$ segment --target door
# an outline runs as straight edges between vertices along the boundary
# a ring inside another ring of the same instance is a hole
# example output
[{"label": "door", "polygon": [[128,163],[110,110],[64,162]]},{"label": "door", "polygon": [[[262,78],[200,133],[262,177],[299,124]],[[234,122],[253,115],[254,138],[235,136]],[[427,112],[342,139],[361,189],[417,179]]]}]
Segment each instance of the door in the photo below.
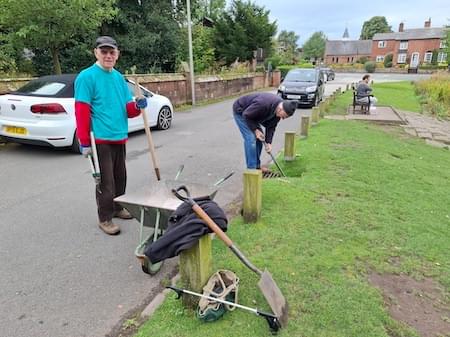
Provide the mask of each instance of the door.
[{"label": "door", "polygon": [[415,53],[412,53],[410,64],[410,68],[417,68],[419,64],[419,53],[417,52],[413,52]]}]

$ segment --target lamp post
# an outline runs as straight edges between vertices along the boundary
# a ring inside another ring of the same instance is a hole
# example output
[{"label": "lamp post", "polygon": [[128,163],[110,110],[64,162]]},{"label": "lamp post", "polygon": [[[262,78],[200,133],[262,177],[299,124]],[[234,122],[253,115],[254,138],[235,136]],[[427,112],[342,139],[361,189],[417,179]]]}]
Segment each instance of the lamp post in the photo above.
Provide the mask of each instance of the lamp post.
[{"label": "lamp post", "polygon": [[191,89],[192,105],[195,105],[196,102],[195,97],[195,92],[194,71],[193,59],[192,40],[192,32],[191,28],[192,24],[191,21],[190,0],[186,0],[187,8],[188,30],[188,34],[189,56],[189,63],[190,73]]}]

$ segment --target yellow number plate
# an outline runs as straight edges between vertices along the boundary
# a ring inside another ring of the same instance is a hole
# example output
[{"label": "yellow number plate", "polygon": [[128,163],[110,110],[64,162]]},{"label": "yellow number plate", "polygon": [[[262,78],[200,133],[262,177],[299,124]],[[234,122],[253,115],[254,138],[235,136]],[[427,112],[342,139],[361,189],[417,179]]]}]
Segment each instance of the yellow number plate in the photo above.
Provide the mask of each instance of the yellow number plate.
[{"label": "yellow number plate", "polygon": [[27,129],[22,127],[10,126],[4,126],[4,130],[8,133],[14,134],[25,135],[27,134]]}]

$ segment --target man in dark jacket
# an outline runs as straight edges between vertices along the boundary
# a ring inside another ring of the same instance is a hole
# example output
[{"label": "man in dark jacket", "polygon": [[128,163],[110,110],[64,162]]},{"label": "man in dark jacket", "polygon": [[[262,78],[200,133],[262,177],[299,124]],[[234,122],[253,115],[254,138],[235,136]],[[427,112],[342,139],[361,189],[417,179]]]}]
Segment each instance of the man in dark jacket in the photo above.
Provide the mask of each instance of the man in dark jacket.
[{"label": "man in dark jacket", "polygon": [[[238,98],[233,105],[233,112],[234,118],[244,140],[244,146],[247,169],[261,169],[260,158],[263,142],[265,142],[265,150],[270,153],[272,149],[271,145],[276,126],[280,120],[292,116],[297,107],[297,102],[288,100],[284,101],[278,96],[270,93],[254,93]],[[262,125],[265,129],[265,135],[263,132]]]}]

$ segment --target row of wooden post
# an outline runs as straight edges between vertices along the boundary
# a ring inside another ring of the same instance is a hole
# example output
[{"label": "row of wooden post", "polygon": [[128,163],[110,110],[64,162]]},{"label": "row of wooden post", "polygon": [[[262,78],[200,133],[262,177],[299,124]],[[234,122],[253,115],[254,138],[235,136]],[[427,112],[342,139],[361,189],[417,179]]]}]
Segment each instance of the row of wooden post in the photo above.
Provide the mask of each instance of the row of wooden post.
[{"label": "row of wooden post", "polygon": [[[204,285],[205,285],[212,273],[212,255],[211,250],[212,244],[210,235],[205,235],[192,248],[182,252],[180,255],[180,264],[181,286],[190,290],[201,293]],[[249,170],[244,171],[243,178],[243,197],[242,214],[245,223],[253,223],[258,221],[261,217],[262,205],[262,175],[261,170]],[[295,160],[296,156],[295,145],[295,136],[298,135],[302,138],[308,137],[310,127],[318,124],[320,120],[330,109],[330,104],[334,101],[335,97],[341,93],[340,87],[328,98],[312,109],[311,117],[301,115],[299,129],[298,133],[290,131],[285,133],[284,148],[284,161],[288,162]],[[198,298],[191,296],[183,296],[183,302],[186,307],[194,309],[198,303]],[[348,90],[348,84],[345,89]]]}]

